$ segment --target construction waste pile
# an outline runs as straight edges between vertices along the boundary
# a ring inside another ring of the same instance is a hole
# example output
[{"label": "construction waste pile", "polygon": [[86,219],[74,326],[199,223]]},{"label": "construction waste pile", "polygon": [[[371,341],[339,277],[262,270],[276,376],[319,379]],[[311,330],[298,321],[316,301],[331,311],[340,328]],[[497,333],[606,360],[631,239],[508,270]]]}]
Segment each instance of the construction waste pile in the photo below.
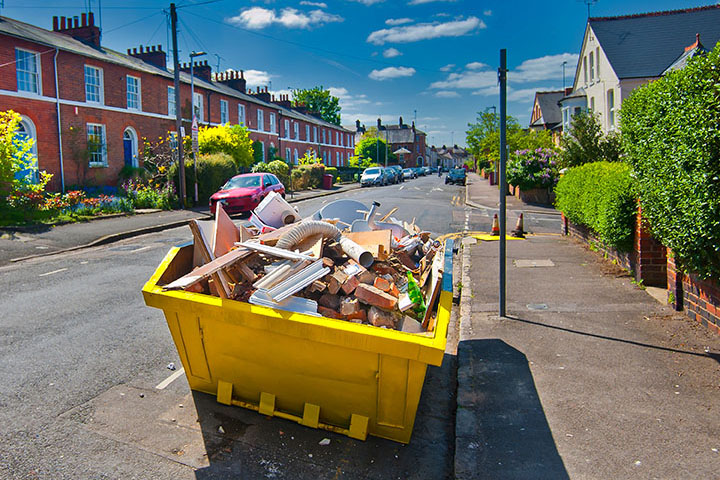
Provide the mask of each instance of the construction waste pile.
[{"label": "construction waste pile", "polygon": [[434,326],[433,314],[439,294],[444,263],[442,245],[412,223],[403,222],[391,217],[397,208],[381,216],[376,202],[370,207],[353,200],[339,200],[328,204],[310,217],[302,219],[294,208],[273,191],[262,201],[251,215],[249,228],[236,226],[222,208],[217,208],[215,222],[190,222],[194,243],[194,270],[164,286],[163,290],[185,290],[287,311],[421,334],[432,331]]}]

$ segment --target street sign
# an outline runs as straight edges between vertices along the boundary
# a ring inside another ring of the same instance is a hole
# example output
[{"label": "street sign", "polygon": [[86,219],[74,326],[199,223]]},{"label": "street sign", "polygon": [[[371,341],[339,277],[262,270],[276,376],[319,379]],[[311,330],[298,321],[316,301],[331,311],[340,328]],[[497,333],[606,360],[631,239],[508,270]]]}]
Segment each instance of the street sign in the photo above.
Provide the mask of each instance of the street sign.
[{"label": "street sign", "polygon": [[199,150],[198,139],[198,125],[197,118],[193,116],[192,128],[192,148],[193,151],[196,156]]}]

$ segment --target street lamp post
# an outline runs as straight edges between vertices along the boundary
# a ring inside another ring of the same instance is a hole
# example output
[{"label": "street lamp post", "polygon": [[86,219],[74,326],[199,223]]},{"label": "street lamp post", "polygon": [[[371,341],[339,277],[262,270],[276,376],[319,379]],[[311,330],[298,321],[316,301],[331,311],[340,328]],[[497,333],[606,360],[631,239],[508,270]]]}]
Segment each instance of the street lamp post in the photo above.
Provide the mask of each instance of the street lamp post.
[{"label": "street lamp post", "polygon": [[564,93],[566,86],[565,88],[566,82],[565,84],[566,79],[565,74],[565,67],[568,62],[567,61],[563,61],[562,64],[562,68],[563,86],[563,91]]},{"label": "street lamp post", "polygon": [[[207,53],[203,51],[197,52],[193,50],[190,54],[191,78],[191,98],[192,120],[192,128],[195,128],[197,121],[195,109],[194,94],[194,58],[205,55]],[[194,201],[196,207],[199,201],[198,196],[197,162],[196,144],[193,141],[193,159],[194,181]]]}]

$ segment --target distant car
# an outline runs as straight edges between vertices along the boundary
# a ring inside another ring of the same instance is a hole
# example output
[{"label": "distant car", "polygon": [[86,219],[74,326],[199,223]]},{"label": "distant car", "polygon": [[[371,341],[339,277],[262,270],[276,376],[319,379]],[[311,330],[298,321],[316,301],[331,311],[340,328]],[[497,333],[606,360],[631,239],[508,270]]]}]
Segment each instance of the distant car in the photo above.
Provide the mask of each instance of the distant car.
[{"label": "distant car", "polygon": [[413,169],[418,177],[421,176],[425,176],[425,172],[423,168],[421,167],[414,167]]},{"label": "distant car", "polygon": [[360,181],[362,187],[369,186],[385,185],[388,183],[388,179],[383,167],[371,167],[364,170],[361,176]]},{"label": "distant car", "polygon": [[445,179],[445,184],[457,184],[466,185],[466,171],[461,168],[457,169],[452,169],[448,174]]},{"label": "distant car", "polygon": [[211,214],[215,215],[217,206],[222,204],[222,208],[229,214],[237,214],[251,211],[256,207],[269,192],[273,191],[285,197],[285,189],[283,185],[273,174],[267,173],[252,173],[250,174],[243,174],[232,177],[220,190],[211,196],[209,204]]},{"label": "distant car", "polygon": [[391,165],[387,167],[387,170],[389,170],[393,173],[395,180],[394,184],[395,183],[403,182],[404,180],[403,169],[398,165]]},{"label": "distant car", "polygon": [[413,169],[409,168],[405,168],[404,170],[403,168],[403,178],[406,179],[410,179],[417,178],[417,175]]}]

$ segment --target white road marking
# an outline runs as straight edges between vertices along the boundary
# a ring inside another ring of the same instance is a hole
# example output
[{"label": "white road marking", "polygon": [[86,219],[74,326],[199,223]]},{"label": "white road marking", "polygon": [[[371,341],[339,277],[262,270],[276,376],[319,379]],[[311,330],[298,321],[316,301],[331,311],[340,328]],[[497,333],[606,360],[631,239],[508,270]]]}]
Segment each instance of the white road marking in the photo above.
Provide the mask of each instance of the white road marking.
[{"label": "white road marking", "polygon": [[40,277],[46,276],[62,272],[68,270],[68,268],[63,268],[61,269],[56,270],[49,272],[37,275]]},{"label": "white road marking", "polygon": [[131,251],[131,253],[136,253],[145,250],[153,248],[153,245],[149,245]]},{"label": "white road marking", "polygon": [[399,190],[403,190],[404,186],[403,184],[402,186],[400,186],[398,190],[401,191]]},{"label": "white road marking", "polygon": [[180,369],[176,371],[167,378],[157,385],[155,388],[160,390],[164,389],[171,384],[171,383],[184,374],[184,368],[181,367]]}]

